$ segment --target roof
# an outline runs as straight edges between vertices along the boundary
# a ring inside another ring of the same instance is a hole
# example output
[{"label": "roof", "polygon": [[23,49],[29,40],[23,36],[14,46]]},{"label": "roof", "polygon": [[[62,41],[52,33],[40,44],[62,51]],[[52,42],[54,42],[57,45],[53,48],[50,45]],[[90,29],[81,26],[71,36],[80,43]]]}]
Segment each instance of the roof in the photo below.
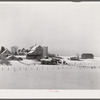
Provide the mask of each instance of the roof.
[{"label": "roof", "polygon": [[41,59],[41,61],[51,61],[53,59],[49,58],[47,59]]},{"label": "roof", "polygon": [[11,55],[11,53],[7,48],[0,54],[7,55]]},{"label": "roof", "polygon": [[32,53],[37,49],[35,48],[39,47],[39,45],[37,45],[31,48],[33,49],[29,50],[31,51],[27,53]]},{"label": "roof", "polygon": [[81,55],[94,55],[91,53],[84,53]]}]

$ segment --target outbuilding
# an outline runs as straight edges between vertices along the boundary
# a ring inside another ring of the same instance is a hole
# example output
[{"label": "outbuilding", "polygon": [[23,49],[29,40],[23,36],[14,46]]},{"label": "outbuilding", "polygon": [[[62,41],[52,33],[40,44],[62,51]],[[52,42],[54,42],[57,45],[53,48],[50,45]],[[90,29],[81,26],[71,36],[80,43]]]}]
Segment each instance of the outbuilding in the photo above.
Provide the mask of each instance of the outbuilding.
[{"label": "outbuilding", "polygon": [[91,53],[84,53],[81,55],[81,59],[93,59],[94,57],[95,56]]}]

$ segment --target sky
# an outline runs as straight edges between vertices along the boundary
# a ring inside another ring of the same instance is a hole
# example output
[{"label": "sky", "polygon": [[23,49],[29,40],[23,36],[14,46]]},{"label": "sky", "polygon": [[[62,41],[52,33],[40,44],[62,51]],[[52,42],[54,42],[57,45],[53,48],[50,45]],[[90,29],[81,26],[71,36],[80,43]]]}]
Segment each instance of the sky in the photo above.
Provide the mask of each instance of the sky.
[{"label": "sky", "polygon": [[0,46],[4,46],[9,49],[10,49],[11,46],[17,46],[20,48],[28,48],[35,44],[43,46],[48,46],[49,52],[61,55],[71,56],[73,55],[85,53],[92,53],[96,56],[100,56],[100,2],[0,2]]}]

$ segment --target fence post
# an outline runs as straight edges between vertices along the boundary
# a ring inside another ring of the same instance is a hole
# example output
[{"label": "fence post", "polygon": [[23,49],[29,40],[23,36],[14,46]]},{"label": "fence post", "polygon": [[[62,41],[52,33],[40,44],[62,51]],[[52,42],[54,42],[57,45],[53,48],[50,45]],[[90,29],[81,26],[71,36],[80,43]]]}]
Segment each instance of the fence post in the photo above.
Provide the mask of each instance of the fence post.
[{"label": "fence post", "polygon": [[14,70],[15,72],[15,67]]},{"label": "fence post", "polygon": [[21,71],[21,66],[20,69]]},{"label": "fence post", "polygon": [[3,72],[3,67],[2,70]]},{"label": "fence post", "polygon": [[27,70],[27,67],[24,69]]},{"label": "fence post", "polygon": [[59,66],[58,69],[59,71]]}]

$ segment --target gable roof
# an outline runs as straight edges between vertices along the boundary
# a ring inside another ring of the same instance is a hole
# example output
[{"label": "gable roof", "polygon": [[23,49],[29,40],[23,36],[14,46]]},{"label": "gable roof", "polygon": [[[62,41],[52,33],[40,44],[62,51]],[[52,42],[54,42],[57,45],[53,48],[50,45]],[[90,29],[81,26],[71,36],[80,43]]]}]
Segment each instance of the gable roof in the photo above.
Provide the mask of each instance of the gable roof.
[{"label": "gable roof", "polygon": [[29,53],[28,51],[28,54],[33,53],[36,49],[37,48],[41,45],[37,45],[33,47],[32,48],[30,51]]},{"label": "gable roof", "polygon": [[35,51],[38,46],[39,48],[39,45],[34,46],[31,50],[31,51]]},{"label": "gable roof", "polygon": [[11,55],[11,53],[7,48],[0,54],[5,55]]}]

